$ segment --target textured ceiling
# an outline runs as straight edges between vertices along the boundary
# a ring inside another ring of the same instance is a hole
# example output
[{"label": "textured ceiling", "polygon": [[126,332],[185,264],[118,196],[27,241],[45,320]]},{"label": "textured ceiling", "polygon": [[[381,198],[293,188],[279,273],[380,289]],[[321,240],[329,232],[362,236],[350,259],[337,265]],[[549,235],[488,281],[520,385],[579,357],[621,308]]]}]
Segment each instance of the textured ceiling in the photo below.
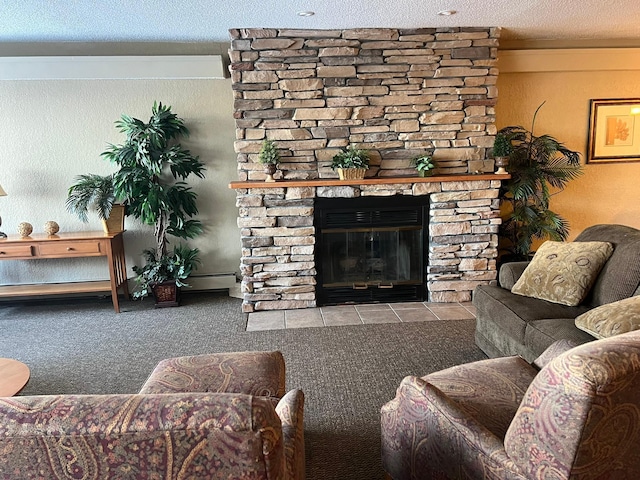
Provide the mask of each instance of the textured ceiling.
[{"label": "textured ceiling", "polygon": [[[224,0],[40,0],[2,0],[0,4],[0,42],[227,42],[229,28],[247,28],[251,27],[323,29],[378,27],[413,28],[424,27],[482,27],[503,26],[502,38],[514,40],[585,40],[596,42],[605,40],[640,41],[640,0],[433,0]],[[456,10],[458,14],[448,17],[436,15],[440,10]],[[308,17],[297,16],[298,11],[314,11],[315,15]]]}]

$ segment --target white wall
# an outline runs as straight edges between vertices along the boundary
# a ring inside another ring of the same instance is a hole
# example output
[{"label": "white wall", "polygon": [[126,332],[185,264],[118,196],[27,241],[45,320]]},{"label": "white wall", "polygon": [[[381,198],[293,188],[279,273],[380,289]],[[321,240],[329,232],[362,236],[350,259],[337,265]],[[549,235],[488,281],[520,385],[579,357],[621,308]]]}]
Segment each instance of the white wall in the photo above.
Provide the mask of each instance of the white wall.
[{"label": "white wall", "polygon": [[[67,190],[77,175],[87,173],[108,174],[116,169],[100,156],[109,143],[122,143],[125,137],[116,130],[114,123],[124,113],[148,121],[154,100],[173,106],[174,112],[184,119],[192,135],[181,143],[201,158],[206,167],[205,180],[195,179],[189,182],[198,194],[199,218],[205,225],[205,234],[188,242],[201,250],[202,265],[196,274],[234,273],[238,268],[240,255],[239,231],[236,224],[235,192],[227,187],[229,182],[237,179],[236,155],[233,150],[234,130],[231,83],[226,79],[201,80],[98,80],[0,81],[0,113],[2,120],[0,131],[0,183],[9,195],[0,199],[1,231],[14,235],[19,222],[31,222],[35,233],[42,233],[44,223],[49,220],[58,221],[62,232],[102,229],[96,214],[90,215],[90,222],[86,225],[64,209]],[[0,284],[41,282],[58,282],[107,279],[106,259],[94,259],[7,261],[0,262]],[[143,225],[128,217],[126,221],[125,244],[129,277],[133,276],[132,265],[141,263],[141,250],[154,246],[152,227]]]}]

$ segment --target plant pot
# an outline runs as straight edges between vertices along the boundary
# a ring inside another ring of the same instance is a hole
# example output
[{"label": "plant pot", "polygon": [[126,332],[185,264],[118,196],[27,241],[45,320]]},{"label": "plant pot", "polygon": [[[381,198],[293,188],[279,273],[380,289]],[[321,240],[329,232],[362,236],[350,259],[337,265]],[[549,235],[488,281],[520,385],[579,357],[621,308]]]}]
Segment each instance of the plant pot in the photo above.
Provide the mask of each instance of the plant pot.
[{"label": "plant pot", "polygon": [[429,170],[425,171],[424,170],[420,170],[419,172],[418,170],[418,176],[421,177],[430,177],[434,175],[434,171],[433,170]]},{"label": "plant pot", "polygon": [[108,234],[116,233],[124,231],[125,206],[120,204],[114,204],[112,208],[111,212],[109,216],[106,220],[102,220],[103,228],[104,232]]},{"label": "plant pot", "polygon": [[155,307],[157,308],[174,307],[179,306],[180,298],[180,289],[173,280],[163,282],[154,284],[151,287],[152,293],[155,300]]},{"label": "plant pot", "polygon": [[265,164],[264,168],[264,172],[266,175],[265,182],[275,182],[275,179],[273,178],[273,174],[275,174],[277,170],[277,168],[275,164]]},{"label": "plant pot", "polygon": [[495,166],[499,168],[494,172],[497,174],[506,174],[508,173],[505,168],[505,167],[509,165],[509,157],[507,156],[499,156],[494,158],[495,162]]},{"label": "plant pot", "polygon": [[364,179],[367,168],[337,168],[340,180],[359,180]]}]

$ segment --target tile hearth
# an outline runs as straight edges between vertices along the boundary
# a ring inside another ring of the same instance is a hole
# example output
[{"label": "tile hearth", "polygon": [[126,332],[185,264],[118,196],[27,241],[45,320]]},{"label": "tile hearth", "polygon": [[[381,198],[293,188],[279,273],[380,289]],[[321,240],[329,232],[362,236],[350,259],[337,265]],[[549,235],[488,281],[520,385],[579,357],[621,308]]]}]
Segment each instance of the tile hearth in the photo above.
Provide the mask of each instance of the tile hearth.
[{"label": "tile hearth", "polygon": [[411,302],[409,303],[377,304],[343,305],[314,308],[255,312],[249,314],[246,331],[251,331],[316,327],[373,324],[420,322],[429,321],[471,319],[475,318],[475,307],[470,303],[451,303]]}]

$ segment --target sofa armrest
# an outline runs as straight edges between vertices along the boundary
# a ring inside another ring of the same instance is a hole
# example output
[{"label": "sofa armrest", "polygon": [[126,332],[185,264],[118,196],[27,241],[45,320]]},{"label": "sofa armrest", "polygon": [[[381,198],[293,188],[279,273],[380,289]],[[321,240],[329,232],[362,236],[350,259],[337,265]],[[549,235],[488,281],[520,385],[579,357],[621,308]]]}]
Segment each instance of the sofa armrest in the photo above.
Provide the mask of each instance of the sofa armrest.
[{"label": "sofa armrest", "polygon": [[556,357],[573,348],[579,344],[575,342],[567,339],[561,339],[556,341],[546,348],[544,352],[540,356],[536,358],[532,364],[535,367],[539,370]]},{"label": "sofa armrest", "polygon": [[520,262],[512,262],[506,263],[502,265],[499,271],[499,285],[503,288],[509,290],[513,287],[524,271],[530,262],[526,261]]},{"label": "sofa armrest", "polygon": [[163,393],[211,392],[242,393],[258,396],[268,396],[280,398],[285,392],[285,364],[282,354],[276,350],[272,352],[241,352],[209,354],[171,358],[160,362],[140,390],[140,394]]},{"label": "sofa armrest", "polygon": [[305,455],[304,432],[304,393],[300,390],[295,389],[288,392],[278,403],[275,408],[277,413],[281,420],[282,426],[284,449],[288,478],[299,480],[304,480],[305,476]]}]

